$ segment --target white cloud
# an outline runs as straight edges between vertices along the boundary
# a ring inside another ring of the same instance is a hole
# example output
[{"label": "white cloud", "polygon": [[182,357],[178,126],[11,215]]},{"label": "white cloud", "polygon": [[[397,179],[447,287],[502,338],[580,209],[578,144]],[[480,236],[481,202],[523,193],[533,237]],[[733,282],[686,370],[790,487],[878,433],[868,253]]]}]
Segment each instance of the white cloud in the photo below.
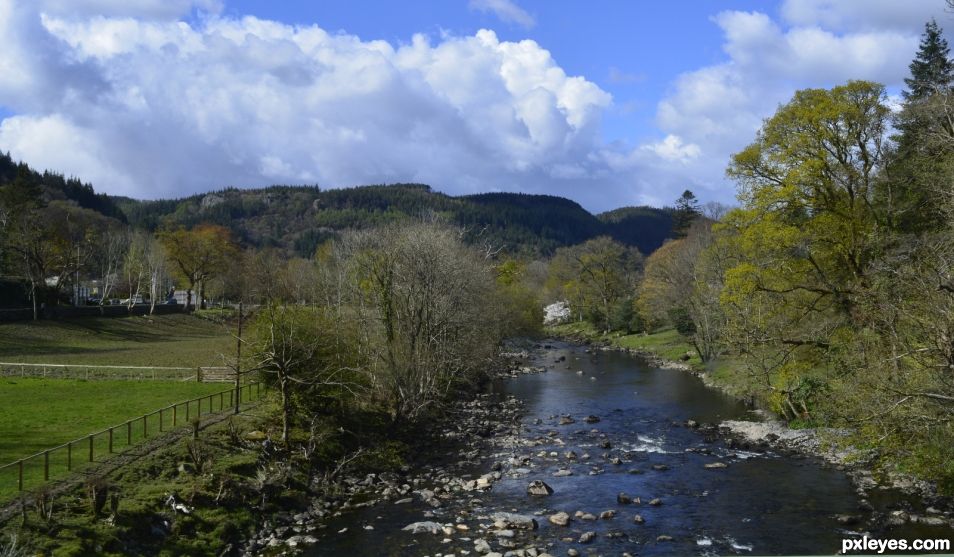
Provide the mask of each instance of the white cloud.
[{"label": "white cloud", "polygon": [[467,37],[445,37],[436,43],[421,34],[401,46],[328,32],[316,26],[295,27],[249,17],[240,19],[206,16],[198,23],[113,17],[57,17],[0,0],[0,15],[6,9],[11,48],[0,52],[0,67],[16,70],[0,72],[0,103],[18,115],[0,122],[0,148],[34,165],[76,175],[109,192],[149,198],[182,195],[228,185],[246,187],[282,183],[316,183],[328,187],[400,181],[426,182],[452,194],[498,189],[562,193],[600,207],[612,204],[617,181],[594,154],[603,149],[600,118],[613,101],[610,95],[585,78],[567,75],[546,50],[533,41],[506,42],[487,29]]},{"label": "white cloud", "polygon": [[[854,79],[866,79],[884,83],[894,90],[901,86],[917,47],[924,21],[931,17],[923,2],[834,2],[809,0],[802,2],[786,1],[782,9],[788,28],[763,13],[730,11],[719,14],[712,19],[723,31],[727,60],[680,75],[669,94],[658,103],[657,122],[662,131],[698,148],[697,155],[688,163],[674,169],[672,180],[695,181],[703,198],[713,197],[726,201],[731,200],[734,188],[721,177],[729,157],[752,141],[763,120],[768,117],[798,89],[810,87],[830,87]],[[903,14],[900,8],[910,4],[915,15]]]},{"label": "white cloud", "polygon": [[536,23],[535,18],[519,6],[512,0],[469,0],[469,7],[474,10],[493,13],[501,20],[508,23],[514,23],[526,28],[530,28],[534,27]]},{"label": "white cloud", "polygon": [[661,158],[667,161],[687,162],[699,156],[700,152],[699,146],[694,144],[687,144],[678,136],[670,134],[661,141],[642,146],[643,148],[652,152]]},{"label": "white cloud", "polygon": [[893,30],[905,32],[920,28],[932,17],[942,18],[945,3],[940,0],[784,0],[780,11],[785,20],[796,27],[819,26],[836,31],[852,31]]}]

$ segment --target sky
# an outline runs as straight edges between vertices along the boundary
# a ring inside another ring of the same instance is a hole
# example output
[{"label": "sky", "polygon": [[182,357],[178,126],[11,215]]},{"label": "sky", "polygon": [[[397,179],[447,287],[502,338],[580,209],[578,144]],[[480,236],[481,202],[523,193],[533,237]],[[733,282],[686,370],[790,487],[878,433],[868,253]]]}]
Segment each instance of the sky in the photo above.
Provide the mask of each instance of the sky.
[{"label": "sky", "polygon": [[899,95],[925,23],[931,18],[954,31],[954,17],[943,0],[630,1],[510,0],[299,1],[223,0],[0,0],[0,149],[38,169],[49,169],[93,183],[97,191],[148,199],[176,197],[227,187],[261,187],[273,184],[316,184],[324,188],[414,181],[454,195],[491,191],[515,191],[565,196],[596,212],[628,205],[667,205],[688,188],[703,201],[733,203],[736,186],[723,175],[730,156],[752,141],[761,123],[800,88],[834,86],[855,78],[883,82],[891,96]]}]

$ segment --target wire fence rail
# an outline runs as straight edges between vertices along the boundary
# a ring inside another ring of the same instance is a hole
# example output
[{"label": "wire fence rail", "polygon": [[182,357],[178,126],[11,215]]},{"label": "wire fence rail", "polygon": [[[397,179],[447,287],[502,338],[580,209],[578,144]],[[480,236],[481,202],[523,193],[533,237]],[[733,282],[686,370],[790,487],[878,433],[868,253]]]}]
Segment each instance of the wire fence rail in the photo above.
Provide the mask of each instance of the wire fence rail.
[{"label": "wire fence rail", "polygon": [[212,366],[186,367],[133,366],[99,365],[61,364],[11,362],[0,362],[0,377],[18,377],[96,380],[130,380],[139,381],[148,380],[216,382],[234,381],[235,372],[233,368]]},{"label": "wire fence rail", "polygon": [[205,416],[237,410],[241,405],[261,399],[263,390],[267,392],[267,387],[260,382],[248,382],[240,386],[169,405],[119,424],[0,466],[0,501],[7,500],[19,493],[40,488],[52,480],[80,471],[98,462],[102,462],[151,437],[189,425]]}]

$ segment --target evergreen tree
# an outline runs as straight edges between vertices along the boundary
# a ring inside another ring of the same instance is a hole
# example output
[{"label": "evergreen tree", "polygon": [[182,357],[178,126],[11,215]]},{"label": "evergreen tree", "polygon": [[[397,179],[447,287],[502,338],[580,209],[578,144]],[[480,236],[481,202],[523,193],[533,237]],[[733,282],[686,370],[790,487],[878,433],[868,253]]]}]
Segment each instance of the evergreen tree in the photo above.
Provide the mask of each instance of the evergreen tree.
[{"label": "evergreen tree", "polygon": [[950,50],[947,42],[942,36],[942,30],[933,19],[925,25],[925,30],[915,59],[909,66],[911,73],[911,77],[904,80],[909,90],[903,92],[905,99],[911,101],[925,98],[937,92],[948,89],[954,79],[954,65],[949,58]]},{"label": "evergreen tree", "polygon": [[684,238],[693,221],[701,214],[698,201],[695,195],[687,188],[676,201],[672,219],[673,223],[672,229],[674,238]]}]

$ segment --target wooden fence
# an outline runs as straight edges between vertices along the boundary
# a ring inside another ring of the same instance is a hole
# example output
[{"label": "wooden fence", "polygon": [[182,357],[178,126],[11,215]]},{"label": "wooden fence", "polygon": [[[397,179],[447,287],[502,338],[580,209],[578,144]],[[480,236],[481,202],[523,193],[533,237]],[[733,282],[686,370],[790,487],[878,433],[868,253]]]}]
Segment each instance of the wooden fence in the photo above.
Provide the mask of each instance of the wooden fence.
[{"label": "wooden fence", "polygon": [[27,363],[0,362],[0,377],[35,377],[65,379],[108,380],[171,380],[180,381],[197,380],[201,382],[234,382],[234,370],[227,367],[200,367],[194,368],[184,367],[130,366]]},{"label": "wooden fence", "polygon": [[[191,424],[192,419],[200,419],[204,416],[234,410],[236,406],[234,387],[219,392],[170,405],[119,424],[0,466],[0,500],[8,499],[16,493],[38,488],[53,479],[82,469],[95,462],[104,460],[155,435]],[[252,382],[239,386],[239,405],[260,399],[264,388],[261,382]]]}]

